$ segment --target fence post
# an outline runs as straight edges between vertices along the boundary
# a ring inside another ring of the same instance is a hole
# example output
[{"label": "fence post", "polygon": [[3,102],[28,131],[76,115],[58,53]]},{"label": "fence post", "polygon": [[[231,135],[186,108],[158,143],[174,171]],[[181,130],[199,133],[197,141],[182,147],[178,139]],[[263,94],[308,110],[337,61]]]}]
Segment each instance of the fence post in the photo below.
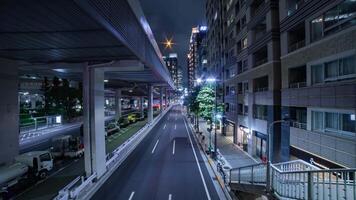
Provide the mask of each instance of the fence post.
[{"label": "fence post", "polygon": [[271,165],[270,161],[268,161],[266,167],[266,189],[269,194],[270,190],[270,185],[271,187],[270,178],[270,169],[271,171],[270,166]]},{"label": "fence post", "polygon": [[308,187],[307,185],[308,191],[308,200],[312,200],[313,198],[313,178],[312,174],[313,176],[312,172],[308,171],[307,173],[308,183]]},{"label": "fence post", "polygon": [[252,185],[254,182],[253,176],[254,170],[254,166],[252,166],[251,173],[251,181]]}]

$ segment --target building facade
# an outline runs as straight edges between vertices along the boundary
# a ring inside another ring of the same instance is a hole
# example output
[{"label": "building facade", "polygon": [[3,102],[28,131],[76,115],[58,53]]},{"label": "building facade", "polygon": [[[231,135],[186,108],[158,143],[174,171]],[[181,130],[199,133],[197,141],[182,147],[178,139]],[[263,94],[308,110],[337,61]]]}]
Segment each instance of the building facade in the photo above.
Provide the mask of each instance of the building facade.
[{"label": "building facade", "polygon": [[163,60],[164,60],[169,71],[175,86],[177,88],[179,87],[179,83],[178,66],[178,55],[175,53],[171,53],[167,56],[163,56]]},{"label": "building facade", "polygon": [[[218,1],[208,0],[206,9],[209,28],[208,37],[208,63],[216,77],[223,75],[224,85],[225,118],[226,135],[233,137],[233,142],[251,155],[266,161],[268,154],[268,139],[271,132],[272,162],[284,161],[297,157],[307,160],[311,158],[322,165],[344,167],[356,167],[356,123],[355,119],[356,95],[355,24],[356,1],[350,0],[311,0],[307,1],[293,0],[232,0]],[[284,122],[271,126],[272,122],[292,118],[292,122]],[[218,20],[221,11],[222,21]]]},{"label": "building facade", "polygon": [[282,132],[290,142],[292,155],[304,158],[312,158],[322,165],[327,166],[356,168],[356,123],[355,119],[356,97],[356,24],[355,16],[356,12],[356,1],[350,0],[312,0],[308,1],[280,0],[280,7],[281,57],[282,74],[282,87],[281,91],[282,103],[282,112],[289,115],[296,121],[282,127]]},{"label": "building facade", "polygon": [[192,28],[192,31],[190,39],[188,55],[187,56],[187,68],[188,90],[190,93],[196,84],[196,82],[195,82],[197,78],[201,78],[206,70],[207,64],[208,63],[207,59],[206,40],[205,41],[207,31],[207,27],[205,26],[198,26]]}]

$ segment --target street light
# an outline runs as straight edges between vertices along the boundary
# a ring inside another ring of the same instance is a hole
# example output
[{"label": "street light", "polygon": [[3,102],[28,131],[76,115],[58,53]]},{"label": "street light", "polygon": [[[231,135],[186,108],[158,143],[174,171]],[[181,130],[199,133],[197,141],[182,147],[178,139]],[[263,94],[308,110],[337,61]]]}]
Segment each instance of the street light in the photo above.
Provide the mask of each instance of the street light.
[{"label": "street light", "polygon": [[202,79],[199,78],[195,81],[199,84],[202,83]]},{"label": "street light", "polygon": [[268,162],[272,162],[272,154],[273,140],[271,132],[272,127],[276,124],[285,122],[289,122],[293,121],[289,118],[283,118],[285,119],[275,121],[270,124],[268,128],[268,143],[267,141],[268,149]]}]

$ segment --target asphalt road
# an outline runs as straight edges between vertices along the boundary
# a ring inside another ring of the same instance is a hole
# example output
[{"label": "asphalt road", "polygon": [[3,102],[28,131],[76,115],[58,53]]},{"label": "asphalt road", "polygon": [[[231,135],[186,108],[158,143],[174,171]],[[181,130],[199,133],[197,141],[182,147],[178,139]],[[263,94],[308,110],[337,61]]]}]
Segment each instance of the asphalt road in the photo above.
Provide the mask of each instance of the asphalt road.
[{"label": "asphalt road", "polygon": [[211,177],[199,152],[199,149],[188,126],[185,121],[184,117],[181,113],[179,106],[176,106],[159,122],[125,161],[111,176],[102,186],[92,198],[94,200],[115,199],[136,200],[134,199],[157,200],[163,199],[173,200],[177,199],[182,200],[190,200],[219,199]]}]

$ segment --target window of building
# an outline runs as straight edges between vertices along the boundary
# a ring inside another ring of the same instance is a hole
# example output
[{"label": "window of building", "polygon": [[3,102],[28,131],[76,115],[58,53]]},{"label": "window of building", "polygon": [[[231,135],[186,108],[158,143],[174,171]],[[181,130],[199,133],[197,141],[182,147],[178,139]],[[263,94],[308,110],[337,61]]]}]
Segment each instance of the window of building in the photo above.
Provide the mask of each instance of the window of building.
[{"label": "window of building", "polygon": [[243,39],[242,42],[242,49],[243,49],[247,48],[248,42],[247,37]]},{"label": "window of building", "polygon": [[311,21],[311,38],[313,42],[320,39],[324,36],[326,36],[336,32],[345,28],[356,24],[356,1],[352,0],[345,0],[336,6],[325,12],[325,13]]},{"label": "window of building", "polygon": [[268,76],[262,76],[264,77],[257,78],[253,80],[254,86],[254,92],[259,92],[268,91],[269,84],[268,81]]},{"label": "window of building", "polygon": [[226,86],[225,93],[226,91],[226,96],[230,95],[230,87],[228,86]]},{"label": "window of building", "polygon": [[253,113],[254,118],[257,119],[266,120],[267,118],[267,105],[259,105],[255,104],[253,108],[254,108]]},{"label": "window of building", "polygon": [[247,60],[243,60],[242,65],[242,72],[244,72],[248,70],[248,60],[246,59]]},{"label": "window of building", "polygon": [[246,24],[246,16],[244,15],[241,19],[241,27],[244,27]]},{"label": "window of building", "polygon": [[244,94],[248,92],[249,88],[249,86],[248,82],[244,82],[243,85],[243,92]]},{"label": "window of building", "polygon": [[239,74],[243,72],[242,67],[242,61],[238,61],[237,64],[237,73]]},{"label": "window of building", "polygon": [[245,105],[244,104],[243,115],[247,116],[248,114],[248,107],[249,106]]},{"label": "window of building", "polygon": [[243,92],[242,86],[243,88],[242,83],[238,83],[238,94],[242,94]]},{"label": "window of building", "polygon": [[236,76],[237,72],[236,67],[230,67],[229,70],[229,78],[232,78]]},{"label": "window of building", "polygon": [[356,78],[356,55],[351,55],[353,56],[349,56],[342,58],[319,64],[311,66],[311,72],[312,72],[311,76],[312,84],[316,84],[326,82],[335,81],[353,78]]},{"label": "window of building", "polygon": [[236,90],[235,86],[231,86],[230,89],[230,95],[235,95],[236,94]]},{"label": "window of building", "polygon": [[238,113],[239,115],[243,115],[243,104],[238,104]]},{"label": "window of building", "polygon": [[356,133],[356,125],[355,114],[349,114],[333,112],[328,112],[312,111],[312,130],[316,131],[325,132],[335,132],[342,133],[347,132],[352,133]]}]

